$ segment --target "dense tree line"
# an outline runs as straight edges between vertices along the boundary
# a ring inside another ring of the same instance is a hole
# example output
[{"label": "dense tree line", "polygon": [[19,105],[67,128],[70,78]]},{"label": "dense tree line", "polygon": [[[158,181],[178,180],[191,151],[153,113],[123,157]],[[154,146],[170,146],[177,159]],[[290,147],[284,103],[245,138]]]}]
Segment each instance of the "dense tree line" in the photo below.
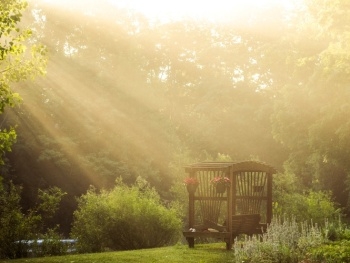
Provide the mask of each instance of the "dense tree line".
[{"label": "dense tree line", "polygon": [[[1,116],[3,125],[9,127],[17,125],[17,136],[3,144],[7,151],[16,137],[17,142],[12,145],[12,152],[6,154],[2,175],[5,179],[23,187],[22,205],[26,210],[34,206],[37,190],[57,186],[67,193],[55,218],[50,221],[52,227],[59,222],[65,235],[69,234],[74,212],[77,207],[75,198],[84,194],[91,184],[100,189],[112,189],[117,178],[122,177],[124,184],[133,185],[140,176],[157,190],[163,200],[173,200],[178,197],[183,176],[183,166],[194,161],[214,160],[226,155],[231,160],[257,159],[275,166],[283,174],[296,177],[294,183],[300,185],[293,191],[314,190],[330,190],[342,207],[348,207],[349,185],[349,135],[348,42],[347,1],[330,1],[307,1],[307,5],[288,16],[280,9],[252,10],[250,16],[234,23],[214,24],[207,21],[184,20],[165,23],[150,22],[140,14],[118,9],[103,1],[90,10],[88,1],[83,10],[72,7],[52,8],[45,2],[32,2],[22,22],[33,29],[32,43],[42,42],[46,45],[49,55],[46,77],[33,83],[14,83],[12,91],[21,93],[23,101],[20,107],[6,110]],[[5,59],[1,59],[1,67],[6,69]],[[32,68],[42,72],[43,65]],[[11,48],[3,47],[2,54]],[[10,74],[1,73],[4,78]]]}]

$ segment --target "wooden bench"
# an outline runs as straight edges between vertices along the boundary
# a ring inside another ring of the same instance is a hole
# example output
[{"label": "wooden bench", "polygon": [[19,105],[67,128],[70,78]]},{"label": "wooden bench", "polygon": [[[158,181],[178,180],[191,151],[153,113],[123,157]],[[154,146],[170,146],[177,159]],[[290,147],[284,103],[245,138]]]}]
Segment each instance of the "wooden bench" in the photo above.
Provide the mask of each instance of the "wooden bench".
[{"label": "wooden bench", "polygon": [[241,234],[253,235],[254,234],[259,234],[263,232],[262,227],[260,223],[260,214],[246,214],[242,215],[233,215],[232,218],[232,234],[233,238],[234,238]]}]

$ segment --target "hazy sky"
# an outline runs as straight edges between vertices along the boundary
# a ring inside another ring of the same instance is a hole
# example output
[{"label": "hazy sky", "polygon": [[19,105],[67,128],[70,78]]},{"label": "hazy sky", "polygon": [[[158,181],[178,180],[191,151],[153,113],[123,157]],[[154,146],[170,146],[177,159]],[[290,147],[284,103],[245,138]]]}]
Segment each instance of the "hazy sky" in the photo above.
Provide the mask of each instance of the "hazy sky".
[{"label": "hazy sky", "polygon": [[[252,9],[263,8],[269,8],[275,6],[279,6],[287,10],[287,11],[293,9],[304,0],[229,0],[209,0],[205,1],[201,0],[176,0],[178,1],[159,0],[104,0],[114,4],[119,7],[129,8],[135,11],[140,12],[147,16],[148,18],[166,21],[175,19],[188,18],[218,20],[225,20],[234,19],[235,14],[240,15],[245,12],[249,13]],[[81,8],[85,7],[87,8],[96,5],[102,2],[96,0],[40,0],[55,5],[70,7],[77,5]]]},{"label": "hazy sky", "polygon": [[159,0],[107,0],[121,6],[128,7],[139,11],[151,17],[164,16],[168,15],[175,16],[209,17],[214,18],[221,18],[223,14],[236,11],[248,10],[253,8],[262,7],[270,7],[274,5],[280,5],[287,9],[293,8],[297,2],[301,2],[298,0],[229,0],[231,1],[223,0],[195,1],[187,0],[168,1]]}]

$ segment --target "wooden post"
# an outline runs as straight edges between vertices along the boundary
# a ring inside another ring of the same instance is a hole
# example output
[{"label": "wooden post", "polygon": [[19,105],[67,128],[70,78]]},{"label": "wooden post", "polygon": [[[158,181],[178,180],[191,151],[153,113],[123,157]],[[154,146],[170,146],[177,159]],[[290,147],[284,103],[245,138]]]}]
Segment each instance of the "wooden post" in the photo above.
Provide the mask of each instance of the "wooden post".
[{"label": "wooden post", "polygon": [[270,224],[272,220],[272,175],[273,174],[269,173],[267,175],[267,216],[266,220],[267,224]]},{"label": "wooden post", "polygon": [[226,248],[227,250],[231,250],[233,241],[232,232],[233,227],[232,225],[233,205],[233,195],[235,192],[236,185],[233,173],[232,165],[229,168],[228,174],[229,172],[228,177],[230,180],[230,187],[227,194],[227,216],[226,223],[227,221],[226,228],[227,227],[226,231],[230,233],[228,240],[226,242]]},{"label": "wooden post", "polygon": [[[190,229],[194,227],[195,222],[194,221],[195,206],[194,201],[194,192],[189,192],[189,227]],[[194,248],[194,237],[188,237],[187,239],[189,247],[192,248]],[[194,177],[194,173],[192,170],[190,173],[190,177]]]}]

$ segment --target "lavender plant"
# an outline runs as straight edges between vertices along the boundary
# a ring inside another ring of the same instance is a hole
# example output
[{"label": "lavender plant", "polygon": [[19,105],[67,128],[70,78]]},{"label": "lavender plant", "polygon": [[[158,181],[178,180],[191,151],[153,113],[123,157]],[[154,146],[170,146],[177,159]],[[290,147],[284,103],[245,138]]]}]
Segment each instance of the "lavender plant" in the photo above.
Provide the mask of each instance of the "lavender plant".
[{"label": "lavender plant", "polygon": [[241,240],[236,240],[234,244],[235,262],[244,263],[251,263],[255,262],[268,263],[296,263],[305,258],[307,251],[322,244],[326,241],[321,228],[316,224],[305,222],[299,223],[293,218],[275,218],[272,223],[268,226],[267,230],[268,231],[261,236],[245,237]]}]

